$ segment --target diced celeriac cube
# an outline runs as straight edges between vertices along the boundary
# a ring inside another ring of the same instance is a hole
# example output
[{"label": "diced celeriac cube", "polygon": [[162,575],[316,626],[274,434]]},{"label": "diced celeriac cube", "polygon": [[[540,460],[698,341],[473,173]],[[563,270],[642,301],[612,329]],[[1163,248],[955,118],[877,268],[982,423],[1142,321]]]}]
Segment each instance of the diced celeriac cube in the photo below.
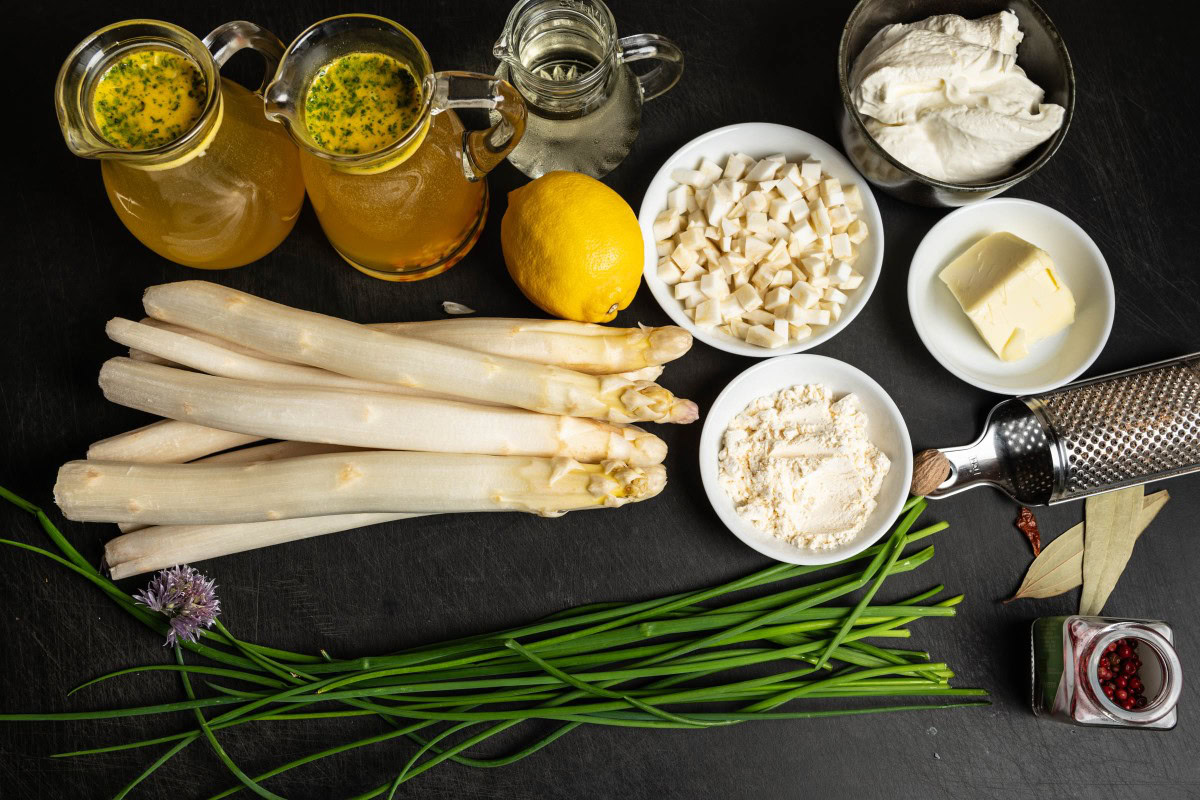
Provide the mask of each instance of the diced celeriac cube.
[{"label": "diced celeriac cube", "polygon": [[690,192],[686,197],[685,202],[685,211],[689,214],[692,212],[697,210],[698,206],[695,196],[694,191],[691,191],[691,187],[688,187]]},{"label": "diced celeriac cube", "polygon": [[740,318],[744,310],[736,295],[731,294],[721,300],[720,309],[722,319],[727,320],[736,318]]},{"label": "diced celeriac cube", "polygon": [[770,197],[774,194],[774,190],[780,181],[772,179],[760,182],[758,185],[759,190]]},{"label": "diced celeriac cube", "polygon": [[675,298],[679,300],[684,300],[690,297],[702,295],[699,280],[695,281],[689,281],[677,282],[674,286],[673,293]]},{"label": "diced celeriac cube", "polygon": [[810,218],[814,231],[819,235],[828,235],[832,233],[832,224],[826,207],[819,198],[810,207]]},{"label": "diced celeriac cube", "polygon": [[758,324],[770,326],[774,324],[775,314],[760,308],[744,312],[742,317],[749,325]]},{"label": "diced celeriac cube", "polygon": [[659,215],[656,219],[652,227],[655,240],[660,241],[668,239],[678,233],[681,227],[682,220],[680,216],[668,210]]},{"label": "diced celeriac cube", "polygon": [[695,308],[708,299],[701,294],[684,299],[684,304],[685,308]]},{"label": "diced celeriac cube", "polygon": [[832,316],[828,310],[817,307],[804,309],[799,313],[799,323],[811,325],[828,325]]},{"label": "diced celeriac cube", "polygon": [[706,239],[701,249],[703,254],[705,263],[710,267],[714,266],[718,263],[721,253],[713,243]]},{"label": "diced celeriac cube", "polygon": [[750,325],[739,318],[740,319],[730,319],[728,323],[729,334],[736,338],[744,340],[749,329]]},{"label": "diced celeriac cube", "polygon": [[752,263],[758,263],[771,249],[771,245],[759,238],[754,236],[750,236],[745,239],[744,246],[744,254]]},{"label": "diced celeriac cube", "polygon": [[695,321],[698,326],[705,327],[714,327],[722,322],[719,301],[709,299],[702,302],[697,306]]},{"label": "diced celeriac cube", "polygon": [[710,272],[700,278],[700,288],[702,293],[710,299],[721,300],[729,295],[728,283],[723,274]]},{"label": "diced celeriac cube", "polygon": [[794,163],[786,163],[779,174],[781,179],[790,182],[798,189],[803,187],[801,174],[799,165]]},{"label": "diced celeriac cube", "polygon": [[767,224],[769,219],[766,213],[761,211],[753,211],[747,215],[745,229],[749,232],[758,235],[765,235],[768,229]]},{"label": "diced celeriac cube", "polygon": [[686,249],[694,251],[700,249],[705,243],[704,229],[699,227],[687,229],[679,234],[679,246]]},{"label": "diced celeriac cube", "polygon": [[672,240],[665,240],[656,243],[656,255],[659,257],[669,257],[676,245]]},{"label": "diced celeriac cube", "polygon": [[698,262],[698,257],[695,250],[687,248],[683,244],[679,244],[671,253],[671,258],[683,271]]},{"label": "diced celeriac cube", "polygon": [[810,278],[825,275],[827,270],[827,266],[824,256],[818,255],[810,255],[801,259],[801,264],[807,274]]},{"label": "diced celeriac cube", "polygon": [[788,253],[786,240],[781,239],[777,239],[773,244],[767,256],[763,259],[762,263],[776,268],[786,266],[790,264],[790,257]]},{"label": "diced celeriac cube", "polygon": [[767,231],[770,236],[776,239],[782,239],[789,242],[791,237],[791,232],[786,225],[782,222],[777,221],[769,218],[767,226]]},{"label": "diced celeriac cube", "polygon": [[717,226],[733,207],[734,201],[728,190],[723,188],[714,188],[710,193],[704,205],[705,215],[709,226]]},{"label": "diced celeriac cube", "polygon": [[692,195],[693,190],[690,186],[680,185],[672,189],[668,195],[668,209],[673,213],[677,215],[684,214],[688,212],[687,201],[688,197]]},{"label": "diced celeriac cube", "polygon": [[800,246],[805,246],[816,240],[817,236],[810,223],[806,217],[799,220],[791,227],[792,240],[797,241]]},{"label": "diced celeriac cube", "polygon": [[860,191],[857,185],[851,185],[843,188],[844,204],[853,211],[858,212],[863,210],[863,203]]},{"label": "diced celeriac cube", "polygon": [[864,241],[868,236],[869,232],[864,220],[857,219],[849,224],[846,231],[852,243],[858,244]]},{"label": "diced celeriac cube", "polygon": [[744,179],[750,182],[760,182],[774,178],[779,169],[782,165],[783,161],[776,161],[768,158],[757,162],[751,167],[744,177]]},{"label": "diced celeriac cube", "polygon": [[862,284],[864,277],[860,274],[854,271],[852,271],[849,277],[838,285],[844,290],[849,291],[856,289]]},{"label": "diced celeriac cube", "polygon": [[760,294],[765,294],[769,287],[770,283],[777,271],[776,267],[765,265],[757,269],[751,279],[750,283]]},{"label": "diced celeriac cube", "polygon": [[793,284],[791,288],[790,293],[797,305],[801,308],[809,308],[815,306],[821,298],[821,292],[806,281],[801,281]]},{"label": "diced celeriac cube", "polygon": [[774,287],[780,286],[789,287],[794,283],[795,277],[792,269],[780,269],[770,281],[769,286]]},{"label": "diced celeriac cube", "polygon": [[763,308],[773,312],[781,308],[785,308],[791,298],[788,289],[784,287],[778,287],[769,290],[764,297]]},{"label": "diced celeriac cube", "polygon": [[775,188],[777,193],[790,204],[802,199],[802,192],[796,184],[789,180],[781,180]]},{"label": "diced celeriac cube", "polygon": [[754,287],[749,284],[744,284],[738,288],[734,293],[740,303],[745,311],[749,312],[759,308],[762,304],[762,298]]},{"label": "diced celeriac cube", "polygon": [[669,286],[673,286],[681,282],[682,278],[682,272],[674,262],[669,259],[663,259],[658,263],[657,270],[657,277]]},{"label": "diced celeriac cube", "polygon": [[832,226],[836,229],[846,229],[854,221],[854,217],[852,213],[845,205],[834,205],[829,208],[829,215]]},{"label": "diced celeriac cube", "polygon": [[742,217],[746,214],[746,210],[742,202],[736,202],[726,216],[727,218],[735,220]]},{"label": "diced celeriac cube", "polygon": [[821,196],[827,207],[831,207],[844,203],[844,196],[840,182],[837,178],[828,177],[821,181]]},{"label": "diced celeriac cube", "polygon": [[770,200],[769,205],[769,218],[780,223],[786,222],[791,218],[791,206],[788,200],[781,197],[777,197]]},{"label": "diced celeriac cube", "polygon": [[705,188],[713,182],[706,177],[703,173],[698,170],[676,169],[671,172],[671,179],[677,183],[686,185],[695,188]]},{"label": "diced celeriac cube", "polygon": [[800,166],[800,174],[805,188],[819,184],[821,177],[822,166],[820,161],[809,159],[805,159]]},{"label": "diced celeriac cube", "polygon": [[850,277],[854,273],[851,264],[844,260],[839,260],[834,262],[830,275],[831,281],[839,286],[843,285]]},{"label": "diced celeriac cube", "polygon": [[831,250],[832,256],[836,259],[848,259],[852,257],[851,243],[847,234],[843,233],[831,236]]},{"label": "diced celeriac cube", "polygon": [[723,236],[733,236],[740,232],[742,226],[735,219],[731,219],[727,216],[719,221],[719,230]]},{"label": "diced celeriac cube", "polygon": [[698,208],[702,209],[704,208],[710,194],[710,189],[695,189],[695,197]]},{"label": "diced celeriac cube", "polygon": [[831,278],[827,275],[822,275],[818,276],[813,276],[809,278],[808,283],[813,287],[817,289],[823,289],[831,285]]},{"label": "diced celeriac cube", "polygon": [[749,191],[742,199],[741,202],[748,212],[765,212],[769,205],[769,201],[765,193],[757,189]]},{"label": "diced celeriac cube", "polygon": [[747,332],[746,339],[747,343],[763,347],[772,348],[776,348],[782,346],[787,343],[787,339],[778,335],[772,327],[768,327],[765,325],[757,324],[750,327]]},{"label": "diced celeriac cube", "polygon": [[731,284],[736,294],[736,290],[744,286],[749,284],[749,276],[747,272],[743,270],[744,271],[739,271],[734,274],[731,279]]},{"label": "diced celeriac cube", "polygon": [[702,276],[706,271],[704,267],[698,263],[696,263],[683,270],[681,281],[698,281],[700,276]]},{"label": "diced celeriac cube", "polygon": [[710,185],[720,179],[723,175],[723,171],[722,167],[706,157],[701,160],[698,170],[708,181]]},{"label": "diced celeriac cube", "polygon": [[722,236],[717,227],[711,226],[703,228],[703,234],[704,238],[714,242],[719,240]]},{"label": "diced celeriac cube", "polygon": [[723,177],[735,180],[739,180],[745,175],[749,165],[753,163],[753,159],[742,154],[733,154],[728,157],[723,172]]},{"label": "diced celeriac cube", "polygon": [[700,227],[702,228],[706,226],[707,220],[702,211],[698,208],[688,213],[686,226],[687,228]]},{"label": "diced celeriac cube", "polygon": [[837,321],[840,317],[842,309],[842,304],[823,301],[819,305],[819,309],[828,312],[832,321]]},{"label": "diced celeriac cube", "polygon": [[776,317],[773,327],[773,332],[786,343],[790,336],[789,324],[787,320],[782,318]]},{"label": "diced celeriac cube", "polygon": [[806,324],[797,325],[793,324],[790,326],[791,338],[794,340],[799,341],[810,337],[812,332],[811,328]]},{"label": "diced celeriac cube", "polygon": [[826,301],[837,304],[843,304],[848,301],[848,296],[838,289],[833,287],[827,287],[823,293],[823,299]]}]

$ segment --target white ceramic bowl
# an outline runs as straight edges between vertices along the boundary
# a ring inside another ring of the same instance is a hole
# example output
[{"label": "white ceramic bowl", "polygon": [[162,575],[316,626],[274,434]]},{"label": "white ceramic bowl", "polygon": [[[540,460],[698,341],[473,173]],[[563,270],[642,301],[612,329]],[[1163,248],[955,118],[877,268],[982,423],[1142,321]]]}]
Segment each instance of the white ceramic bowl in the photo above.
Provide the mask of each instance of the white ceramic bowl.
[{"label": "white ceramic bowl", "polygon": [[[690,331],[696,339],[720,350],[757,358],[784,355],[804,351],[826,341],[848,326],[866,304],[877,282],[883,258],[884,234],[879,210],[869,184],[837,149],[812,135],[791,127],[769,123],[741,123],[713,130],[690,141],[673,154],[659,170],[649,185],[640,207],[639,218],[645,244],[644,278],[656,300],[676,324]],[[686,315],[683,304],[674,298],[672,288],[658,278],[656,245],[652,228],[654,220],[666,207],[668,192],[676,184],[669,175],[677,168],[694,169],[705,156],[723,165],[726,157],[738,151],[759,159],[775,153],[782,153],[792,161],[811,156],[821,161],[825,172],[845,183],[859,186],[864,207],[859,216],[868,226],[869,236],[860,246],[860,255],[854,269],[865,277],[858,289],[850,291],[840,319],[815,331],[808,339],[773,349],[752,345],[716,330],[700,328]]]},{"label": "white ceramic bowl", "polygon": [[[912,446],[904,420],[898,408],[881,386],[859,369],[832,358],[806,354],[773,359],[756,364],[740,374],[723,390],[707,413],[699,447],[700,471],[704,488],[715,511],[729,530],[751,548],[778,561],[811,565],[832,563],[859,553],[880,539],[892,526],[909,495],[913,465]],[[724,434],[731,420],[755,399],[795,385],[821,383],[832,390],[835,400],[851,392],[857,395],[869,420],[868,437],[892,462],[878,496],[876,508],[861,531],[849,542],[833,550],[814,550],[796,546],[761,531],[738,515],[730,498],[718,483],[718,457]]]},{"label": "white ceramic bowl", "polygon": [[[968,383],[995,393],[1017,395],[1041,392],[1069,383],[1086,370],[1103,349],[1111,330],[1116,305],[1112,279],[1104,257],[1093,241],[1076,223],[1054,209],[1024,199],[1002,198],[983,201],[949,213],[928,232],[913,255],[908,282],[908,302],[914,325],[926,348],[947,370]],[[1008,363],[998,358],[979,335],[945,284],[937,277],[941,270],[984,235],[1007,230],[1047,251],[1076,301],[1076,321],[1061,333],[1034,345],[1026,359]]]}]

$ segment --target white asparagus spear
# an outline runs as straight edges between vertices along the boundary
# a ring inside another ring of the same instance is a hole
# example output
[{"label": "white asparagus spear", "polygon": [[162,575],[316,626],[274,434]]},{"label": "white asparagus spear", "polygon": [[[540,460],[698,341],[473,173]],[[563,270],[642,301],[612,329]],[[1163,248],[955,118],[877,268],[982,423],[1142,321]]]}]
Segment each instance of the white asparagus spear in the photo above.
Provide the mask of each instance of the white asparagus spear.
[{"label": "white asparagus spear", "polygon": [[263,437],[384,449],[507,455],[563,456],[590,463],[618,459],[637,465],[660,463],[666,456],[666,444],[654,435],[633,426],[617,426],[592,419],[547,415],[515,408],[481,406],[462,402],[361,391],[240,381],[121,358],[111,359],[101,367],[99,383],[106,398],[115,403],[171,418]]},{"label": "white asparagus spear", "polygon": [[[141,324],[193,338],[231,351],[263,360],[273,361],[277,363],[294,364],[295,362],[266,354],[237,342],[227,340],[207,333],[182,326],[169,323],[149,317],[145,317],[140,320]],[[144,353],[135,357],[131,351],[130,356],[138,360],[146,360],[154,357]]]},{"label": "white asparagus spear", "polygon": [[[191,463],[242,464],[271,461],[317,454],[360,451],[364,448],[308,442],[281,441],[224,452],[195,460]],[[148,527],[137,523],[118,523],[117,525],[122,534]]]},{"label": "white asparagus spear", "polygon": [[223,377],[300,386],[316,386],[424,397],[452,398],[448,395],[426,392],[408,387],[363,380],[305,365],[278,362],[240,352],[191,336],[121,318],[113,318],[106,325],[106,333],[111,340],[153,357],[132,359],[161,365],[180,366]]},{"label": "white asparagus spear", "polygon": [[675,326],[630,328],[613,328],[594,324],[557,320],[486,318],[471,317],[420,322],[381,323],[368,326],[391,333],[522,360],[559,366],[591,374],[608,374],[625,372],[662,364],[681,357],[691,348],[692,337],[685,329]]},{"label": "white asparagus spear", "polygon": [[692,401],[678,399],[656,383],[595,376],[547,365],[537,365],[501,356],[485,355],[443,344],[376,331],[348,321],[295,309],[205,281],[187,281],[150,287],[143,296],[145,311],[155,318],[235,340],[269,354],[359,378],[510,405],[544,413],[591,417],[616,422],[650,421],[669,422],[693,422],[699,411]]},{"label": "white asparagus spear", "polygon": [[274,545],[422,515],[418,514],[364,513],[307,517],[272,521],[209,525],[162,525],[146,527],[114,538],[105,545],[104,561],[112,579],[116,580],[181,564],[190,563]]},{"label": "white asparagus spear", "polygon": [[[693,344],[691,334],[677,326],[622,328],[560,320],[484,318],[462,318],[422,322],[374,323],[366,325],[373,329],[536,363],[551,364],[591,374],[618,374],[664,364],[685,355]],[[276,361],[284,361],[212,335],[146,317],[143,324],[194,337],[243,354]],[[140,353],[135,358],[143,360],[151,356]]]},{"label": "white asparagus spear", "polygon": [[93,460],[125,461],[141,463],[181,463],[261,440],[265,437],[216,429],[183,421],[163,420],[90,444],[86,456]]},{"label": "white asparagus spear", "polygon": [[137,464],[102,461],[72,461],[60,468],[54,491],[55,500],[66,517],[74,521],[127,522],[162,525],[189,525],[252,522],[334,514],[377,513],[440,513],[486,511],[525,511],[551,516],[579,509],[613,507],[654,497],[666,484],[666,469],[661,465],[637,468],[618,461],[584,465],[570,459],[390,451],[366,451],[317,455],[249,465],[193,464]]}]

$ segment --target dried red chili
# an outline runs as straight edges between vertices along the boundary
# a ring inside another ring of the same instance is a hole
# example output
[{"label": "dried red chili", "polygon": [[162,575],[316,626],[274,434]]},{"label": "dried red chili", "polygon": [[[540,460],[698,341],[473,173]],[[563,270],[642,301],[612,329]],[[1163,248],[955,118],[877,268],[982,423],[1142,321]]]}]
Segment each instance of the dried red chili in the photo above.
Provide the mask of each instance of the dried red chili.
[{"label": "dried red chili", "polygon": [[1032,548],[1035,557],[1040,556],[1041,548],[1040,534],[1037,521],[1032,512],[1028,507],[1021,506],[1015,525],[1026,536]]}]

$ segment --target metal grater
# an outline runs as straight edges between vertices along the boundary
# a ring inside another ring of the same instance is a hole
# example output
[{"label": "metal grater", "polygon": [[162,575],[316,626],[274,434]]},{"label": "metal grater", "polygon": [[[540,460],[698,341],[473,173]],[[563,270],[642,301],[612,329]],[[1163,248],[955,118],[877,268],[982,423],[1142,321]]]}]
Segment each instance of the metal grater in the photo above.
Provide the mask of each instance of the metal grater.
[{"label": "metal grater", "polygon": [[982,435],[973,445],[939,450],[951,463],[951,475],[928,497],[943,498],[982,484],[993,485],[1025,505],[1055,504],[1142,483],[1200,471],[1200,352],[1071,384],[1049,392],[1006,400],[991,409]]}]

